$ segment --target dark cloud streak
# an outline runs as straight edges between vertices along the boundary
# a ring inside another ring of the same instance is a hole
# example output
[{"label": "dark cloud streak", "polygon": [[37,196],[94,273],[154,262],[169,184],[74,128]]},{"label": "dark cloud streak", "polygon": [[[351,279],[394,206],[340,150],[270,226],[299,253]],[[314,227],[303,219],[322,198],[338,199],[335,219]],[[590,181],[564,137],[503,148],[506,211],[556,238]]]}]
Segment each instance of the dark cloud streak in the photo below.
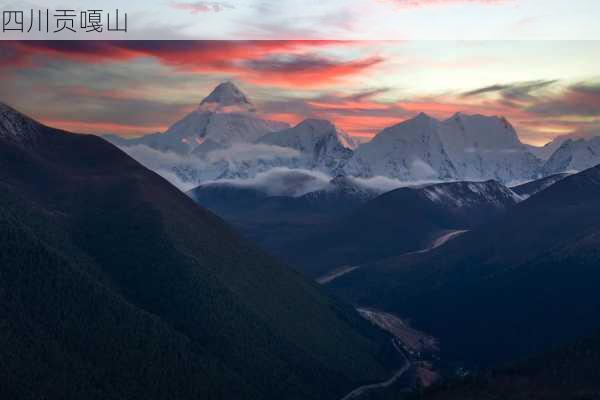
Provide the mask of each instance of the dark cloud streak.
[{"label": "dark cloud streak", "polygon": [[504,100],[520,100],[531,99],[533,98],[532,94],[538,90],[548,87],[559,81],[555,80],[539,80],[535,81],[522,82],[507,84],[497,84],[475,89],[473,90],[462,93],[461,97],[470,97],[483,95],[491,93],[498,93]]},{"label": "dark cloud streak", "polygon": [[591,117],[600,117],[600,83],[596,82],[580,82],[569,87],[559,94],[555,96],[537,99],[527,108],[529,112],[545,116],[568,116]]},{"label": "dark cloud streak", "polygon": [[325,57],[316,53],[319,49],[335,46],[346,46],[353,42],[339,41],[263,41],[30,41],[1,43],[6,61],[3,67],[21,66],[28,61],[30,68],[40,67],[41,58],[92,64],[122,62],[147,57],[152,58],[161,64],[186,72],[227,74],[259,85],[301,88],[335,82],[340,78],[359,73],[384,61],[378,57],[366,57],[349,60],[341,60]]}]

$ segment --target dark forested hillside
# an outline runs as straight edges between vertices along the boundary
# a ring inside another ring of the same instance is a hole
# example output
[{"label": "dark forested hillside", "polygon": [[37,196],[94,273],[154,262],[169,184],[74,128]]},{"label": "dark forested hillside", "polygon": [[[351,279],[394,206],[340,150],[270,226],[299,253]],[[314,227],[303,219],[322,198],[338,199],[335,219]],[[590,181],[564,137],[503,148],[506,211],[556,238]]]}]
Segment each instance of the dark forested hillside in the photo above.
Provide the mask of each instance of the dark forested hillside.
[{"label": "dark forested hillside", "polygon": [[600,334],[578,341],[571,345],[535,356],[514,364],[507,368],[498,369],[459,380],[452,381],[425,391],[420,396],[408,396],[414,400],[487,400],[500,399],[523,400],[572,400],[595,399],[600,398],[600,370],[598,366],[600,362]]},{"label": "dark forested hillside", "polygon": [[194,200],[217,213],[271,253],[279,257],[309,276],[317,277],[339,267],[358,264],[427,248],[439,236],[454,230],[469,229],[498,216],[520,199],[511,191],[496,181],[478,182],[451,182],[413,188],[401,188],[382,194],[358,186],[346,177],[337,177],[332,180],[333,189],[314,191],[299,197],[281,196],[269,196],[259,190],[217,183],[201,186],[188,193]]},{"label": "dark forested hillside", "polygon": [[555,174],[515,186],[511,187],[512,190],[519,195],[525,198],[531,197],[533,195],[551,186],[557,182],[572,174],[572,173],[567,172],[565,173],[561,173]]},{"label": "dark forested hillside", "polygon": [[371,391],[360,397],[360,400],[502,400],[590,400],[600,398],[600,333],[578,340],[571,344],[514,362],[509,365],[450,379],[427,388],[422,388],[412,393],[408,393],[402,388],[392,386],[378,391]]},{"label": "dark forested hillside", "polygon": [[[454,230],[468,230],[488,220],[496,218],[518,202],[516,195],[495,180],[484,182],[460,182],[444,183],[414,188],[409,187],[397,189],[381,195],[332,222],[313,231],[310,235],[298,241],[289,243],[276,252],[311,275],[318,276],[330,270],[347,265],[357,265],[428,248],[439,236]],[[307,248],[314,249],[310,253],[303,250]]]},{"label": "dark forested hillside", "polygon": [[[264,189],[232,184],[228,182],[215,182],[199,186],[187,193],[195,201],[223,218],[245,236],[269,252],[285,260],[292,260],[287,250],[300,240],[321,231],[335,221],[381,193],[377,190],[359,185],[350,178],[339,176],[332,179],[326,187],[297,196],[287,195],[274,195],[267,193]],[[312,252],[313,257],[307,264],[316,264],[321,261],[322,250],[318,253]],[[286,184],[294,188],[294,172],[286,179]],[[293,265],[304,272],[311,269],[305,265]]]},{"label": "dark forested hillside", "polygon": [[222,220],[198,206],[171,185],[98,137],[72,134],[44,127],[3,105],[0,109],[0,327],[0,398],[29,399],[175,399],[179,398],[266,399],[317,399],[338,397],[359,383],[385,378],[393,361],[383,357],[388,339],[376,331],[350,308],[328,297],[316,286],[239,238]]},{"label": "dark forested hillside", "polygon": [[358,304],[375,307],[411,319],[416,327],[439,338],[443,357],[473,366],[491,366],[544,351],[551,347],[591,333],[600,326],[600,300],[597,289],[600,284],[600,212],[600,166],[564,179],[516,206],[500,219],[483,225],[430,252],[399,257],[368,265],[333,282],[331,286],[337,293]]}]

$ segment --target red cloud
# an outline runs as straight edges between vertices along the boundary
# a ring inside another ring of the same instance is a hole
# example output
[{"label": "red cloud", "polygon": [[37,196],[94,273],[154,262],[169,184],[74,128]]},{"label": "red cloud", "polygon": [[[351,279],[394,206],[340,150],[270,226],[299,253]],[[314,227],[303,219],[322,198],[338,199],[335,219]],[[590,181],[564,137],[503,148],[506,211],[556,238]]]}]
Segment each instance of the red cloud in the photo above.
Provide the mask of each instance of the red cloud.
[{"label": "red cloud", "polygon": [[333,42],[309,41],[162,41],[26,41],[14,42],[3,42],[0,47],[4,48],[3,53],[10,51],[18,54],[22,58],[38,55],[91,63],[99,62],[120,61],[138,57],[151,56],[166,64],[193,67],[207,64],[214,67],[232,60],[246,60],[267,55],[298,51],[320,46],[329,45]]},{"label": "red cloud", "polygon": [[228,73],[255,84],[302,88],[334,83],[341,78],[356,74],[381,62],[381,58],[368,58],[350,61],[341,61],[313,55],[309,53],[316,48],[331,46],[349,45],[353,42],[325,41],[208,41],[198,42],[130,42],[125,45],[129,49],[134,49],[157,58],[163,63],[186,71]]},{"label": "red cloud", "polygon": [[153,57],[161,63],[184,71],[195,72],[229,74],[257,84],[299,88],[332,83],[342,78],[358,73],[381,62],[380,58],[367,58],[349,61],[341,61],[314,55],[316,49],[331,46],[347,46],[353,43],[345,41],[84,41],[26,41],[0,45],[4,52],[12,52],[15,61],[8,60],[13,66],[17,61],[22,64],[36,55],[88,63],[109,63],[143,57]]},{"label": "red cloud", "polygon": [[283,60],[261,59],[248,62],[237,72],[247,80],[259,84],[268,84],[278,86],[285,86],[301,88],[322,86],[328,84],[335,83],[346,77],[355,75],[381,62],[381,58],[375,57],[346,62],[311,56],[301,56]]}]

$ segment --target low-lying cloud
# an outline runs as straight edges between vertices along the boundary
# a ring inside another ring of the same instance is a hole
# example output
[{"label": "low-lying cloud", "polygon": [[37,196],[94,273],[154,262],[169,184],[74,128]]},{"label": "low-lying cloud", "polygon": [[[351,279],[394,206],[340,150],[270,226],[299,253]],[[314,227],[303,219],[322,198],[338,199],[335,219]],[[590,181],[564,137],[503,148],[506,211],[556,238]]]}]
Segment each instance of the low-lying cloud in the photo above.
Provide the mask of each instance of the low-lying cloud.
[{"label": "low-lying cloud", "polygon": [[[256,175],[255,177],[246,179],[225,179],[204,183],[208,185],[228,185],[243,188],[254,189],[265,193],[270,196],[283,196],[298,197],[311,192],[319,190],[325,190],[336,188],[331,182],[332,177],[322,172],[312,170],[277,167]],[[422,186],[442,182],[438,180],[403,181],[382,176],[378,176],[367,178],[349,177],[347,179],[357,186],[376,193],[380,194],[403,187],[411,187]]]},{"label": "low-lying cloud", "polygon": [[247,169],[246,163],[260,163],[261,161],[284,160],[300,157],[299,151],[289,148],[264,144],[236,143],[229,147],[210,151],[202,158],[195,155],[183,155],[173,152],[156,150],[146,145],[120,146],[122,150],[146,167],[162,176],[180,189],[185,191],[199,185],[201,181],[215,178],[228,169],[234,171]]},{"label": "low-lying cloud", "polygon": [[[282,196],[297,197],[319,190],[334,189],[334,185],[331,181],[333,177],[321,171],[283,167],[275,167],[246,178],[202,180],[215,165],[224,162],[238,163],[229,167],[238,168],[243,159],[251,161],[262,155],[274,157],[293,157],[298,154],[295,150],[269,145],[237,144],[225,149],[214,150],[208,153],[207,159],[201,159],[192,155],[182,155],[171,152],[162,152],[144,145],[124,146],[120,148],[143,165],[157,173],[181,190],[186,191],[201,185],[229,185],[242,188],[254,189],[265,193],[270,196]],[[348,176],[347,178],[357,186],[376,193],[380,194],[403,187],[417,187],[437,183],[441,181],[428,179],[428,165],[419,167],[424,168],[422,179],[413,181],[404,181],[382,176],[362,178]],[[186,174],[180,174],[180,172],[185,170]],[[188,179],[182,178],[188,174]]]},{"label": "low-lying cloud", "polygon": [[287,159],[295,158],[301,156],[297,150],[290,148],[265,144],[243,143],[235,143],[226,148],[210,151],[206,156],[207,161],[214,162],[224,161],[231,164],[240,162],[264,160]]},{"label": "low-lying cloud", "polygon": [[323,189],[327,187],[331,178],[326,174],[317,171],[277,167],[258,174],[254,177],[246,179],[237,179],[231,180],[225,179],[212,182],[208,182],[205,184],[229,185],[238,187],[251,188],[262,191],[271,196],[285,196],[298,197],[310,192]]},{"label": "low-lying cloud", "polygon": [[200,159],[192,156],[184,156],[171,152],[162,152],[145,145],[135,145],[133,146],[119,146],[120,149],[149,169],[160,175],[182,191],[188,190],[198,185],[196,181],[189,181],[183,180],[175,171],[173,167],[195,169],[203,169],[207,167],[207,163]]},{"label": "low-lying cloud", "polygon": [[348,177],[358,185],[370,190],[378,192],[382,194],[383,193],[404,187],[416,187],[443,182],[439,180],[426,180],[404,181],[383,176],[376,176],[374,177],[368,178]]}]

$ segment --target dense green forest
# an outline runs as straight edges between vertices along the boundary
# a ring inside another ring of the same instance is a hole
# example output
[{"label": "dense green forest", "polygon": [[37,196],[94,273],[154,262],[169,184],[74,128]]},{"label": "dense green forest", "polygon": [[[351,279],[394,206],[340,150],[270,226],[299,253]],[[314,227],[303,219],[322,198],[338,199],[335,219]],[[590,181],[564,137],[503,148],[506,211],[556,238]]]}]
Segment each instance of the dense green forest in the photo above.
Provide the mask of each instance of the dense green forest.
[{"label": "dense green forest", "polygon": [[100,138],[54,131],[10,110],[0,122],[0,350],[0,398],[29,399],[175,399],[179,398],[266,399],[317,399],[338,397],[359,384],[386,378],[395,365],[388,337],[363,320],[352,308],[329,297],[319,287],[239,238],[222,220],[196,205],[190,198]]}]

